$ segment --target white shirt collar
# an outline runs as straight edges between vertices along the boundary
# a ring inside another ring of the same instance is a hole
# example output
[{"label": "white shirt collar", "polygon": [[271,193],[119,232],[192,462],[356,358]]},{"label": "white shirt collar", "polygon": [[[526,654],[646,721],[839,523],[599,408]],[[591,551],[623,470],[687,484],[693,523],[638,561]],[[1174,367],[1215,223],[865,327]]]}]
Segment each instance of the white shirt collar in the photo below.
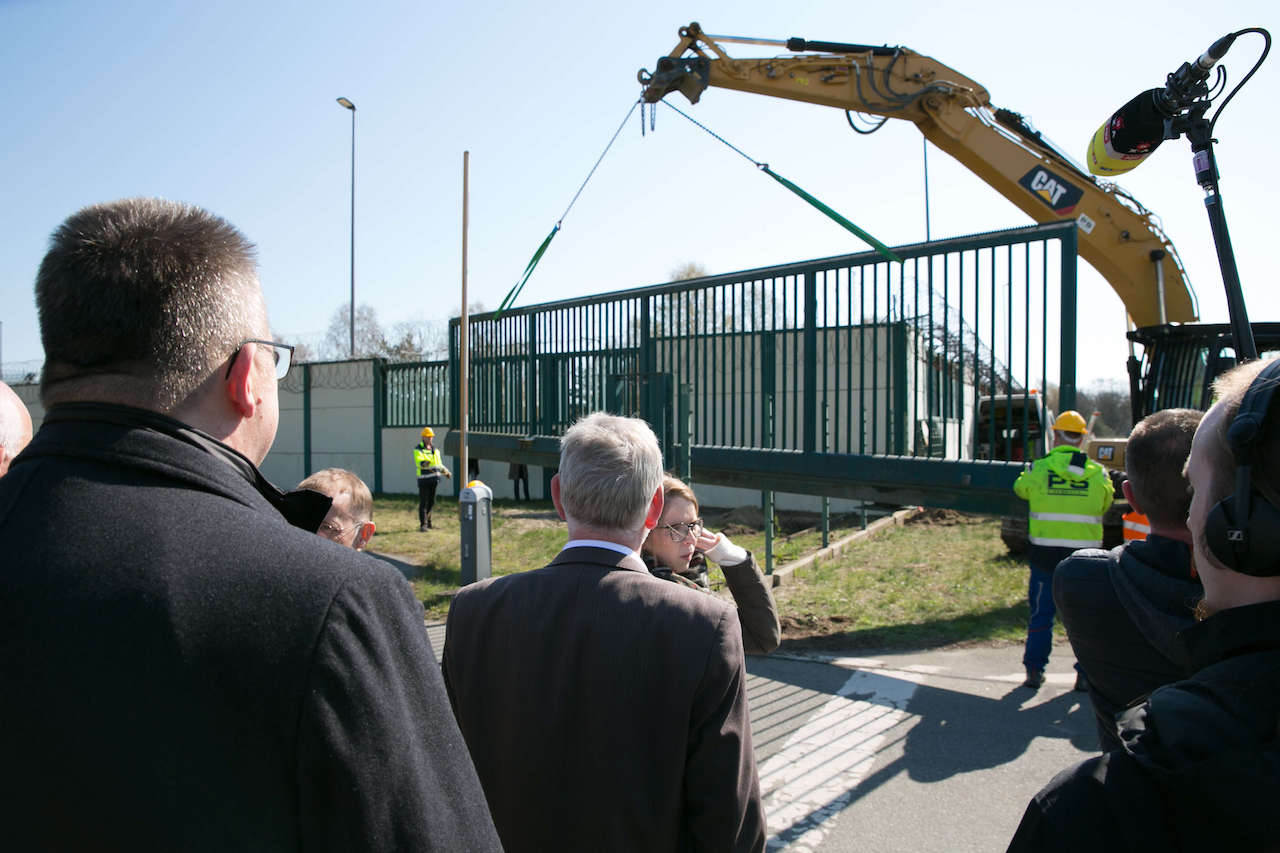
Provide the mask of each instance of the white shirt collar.
[{"label": "white shirt collar", "polygon": [[626,546],[618,543],[603,540],[585,539],[577,539],[568,541],[562,550],[579,547],[592,547],[608,549],[626,555],[635,555],[634,551]]}]

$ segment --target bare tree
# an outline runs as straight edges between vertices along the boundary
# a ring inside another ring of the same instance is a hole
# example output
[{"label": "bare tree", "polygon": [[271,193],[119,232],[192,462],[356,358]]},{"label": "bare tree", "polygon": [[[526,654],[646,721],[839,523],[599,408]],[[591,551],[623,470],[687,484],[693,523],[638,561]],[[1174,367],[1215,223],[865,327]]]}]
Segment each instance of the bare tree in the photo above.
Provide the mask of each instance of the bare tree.
[{"label": "bare tree", "polygon": [[[366,303],[357,307],[355,314],[355,358],[385,357],[388,349],[386,337],[378,321],[375,309]],[[321,353],[325,358],[337,360],[351,357],[350,323],[349,302],[336,307],[327,328],[321,346]]]},{"label": "bare tree", "polygon": [[294,345],[294,350],[291,358],[292,363],[299,364],[318,360],[317,359],[311,347],[308,343],[299,342]]},{"label": "bare tree", "polygon": [[669,272],[670,281],[679,281],[703,277],[705,277],[708,273],[706,269],[701,263],[694,261],[686,261],[674,267]]}]

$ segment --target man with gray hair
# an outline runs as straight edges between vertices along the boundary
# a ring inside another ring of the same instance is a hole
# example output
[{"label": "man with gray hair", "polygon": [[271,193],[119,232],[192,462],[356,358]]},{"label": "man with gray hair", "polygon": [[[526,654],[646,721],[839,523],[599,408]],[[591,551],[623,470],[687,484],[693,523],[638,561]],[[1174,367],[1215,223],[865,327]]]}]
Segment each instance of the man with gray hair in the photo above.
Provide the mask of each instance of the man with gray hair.
[{"label": "man with gray hair", "polygon": [[32,436],[32,422],[29,412],[20,397],[4,382],[0,381],[0,477],[5,475],[14,457],[18,455],[29,442]]},{"label": "man with gray hair", "polygon": [[663,509],[661,454],[654,433],[643,421],[595,413],[575,423],[562,438],[559,471],[551,481],[552,500],[568,528],[569,541],[552,564],[534,571],[487,580],[458,591],[448,617],[443,669],[456,715],[478,771],[504,848],[508,851],[575,850],[645,851],[664,850],[759,851],[764,846],[764,821],[749,727],[741,633],[735,609],[728,603],[652,576],[636,552]]},{"label": "man with gray hair", "polygon": [[0,650],[1,821],[6,847],[24,850],[497,850],[498,842],[434,663],[419,605],[401,574],[385,564],[313,535],[331,501],[313,491],[284,495],[257,471],[275,437],[278,419],[277,381],[285,376],[292,347],[271,341],[252,246],[232,225],[200,208],[154,199],[129,199],[82,209],[55,231],[36,278],[36,296],[46,363],[41,389],[46,413],[39,432],[0,483]]}]

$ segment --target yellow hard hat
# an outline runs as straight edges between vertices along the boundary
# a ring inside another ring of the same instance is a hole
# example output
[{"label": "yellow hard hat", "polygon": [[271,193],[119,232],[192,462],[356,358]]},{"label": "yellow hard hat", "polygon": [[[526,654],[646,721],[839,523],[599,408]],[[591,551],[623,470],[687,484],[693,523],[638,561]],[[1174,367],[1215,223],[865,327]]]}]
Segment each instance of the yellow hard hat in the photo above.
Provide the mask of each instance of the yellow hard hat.
[{"label": "yellow hard hat", "polygon": [[1053,429],[1068,432],[1082,434],[1087,431],[1087,425],[1085,420],[1079,412],[1072,410],[1067,410],[1060,414],[1053,424]]},{"label": "yellow hard hat", "polygon": [[421,435],[423,438],[434,437],[434,431],[429,427],[424,427],[422,430]]}]

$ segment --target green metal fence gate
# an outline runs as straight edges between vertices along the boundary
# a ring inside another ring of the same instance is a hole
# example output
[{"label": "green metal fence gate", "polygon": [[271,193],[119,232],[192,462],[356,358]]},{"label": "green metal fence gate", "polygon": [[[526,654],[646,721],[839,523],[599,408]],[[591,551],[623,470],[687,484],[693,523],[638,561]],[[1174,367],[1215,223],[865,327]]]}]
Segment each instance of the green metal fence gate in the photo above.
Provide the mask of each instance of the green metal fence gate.
[{"label": "green metal fence gate", "polygon": [[[479,457],[555,466],[557,438],[575,419],[598,408],[643,417],[656,428],[672,468],[679,467],[701,482],[831,496],[1004,513],[1017,507],[1008,489],[1020,466],[1010,461],[972,459],[974,413],[979,396],[1029,397],[1056,377],[1063,408],[1075,404],[1076,234],[1074,223],[1064,222],[894,248],[905,263],[893,264],[870,252],[695,279],[471,317],[470,452]],[[449,424],[458,422],[458,319],[452,320],[449,362],[387,366],[383,409],[388,427],[442,422],[440,407],[447,393]]]}]

